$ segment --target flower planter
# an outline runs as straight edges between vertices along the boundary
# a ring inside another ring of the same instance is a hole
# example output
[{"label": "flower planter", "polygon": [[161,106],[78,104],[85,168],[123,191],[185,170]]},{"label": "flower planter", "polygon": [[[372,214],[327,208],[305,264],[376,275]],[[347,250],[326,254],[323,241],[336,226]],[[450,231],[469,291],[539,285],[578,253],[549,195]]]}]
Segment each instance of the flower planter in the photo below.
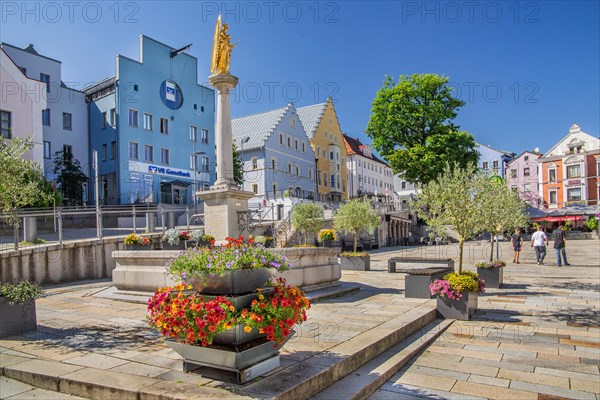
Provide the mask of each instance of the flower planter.
[{"label": "flower planter", "polygon": [[231,329],[217,334],[213,341],[214,344],[229,345],[240,345],[260,337],[266,337],[266,334],[261,334],[258,330],[253,328],[250,332],[244,332],[244,325],[240,324],[235,326]]},{"label": "flower planter", "polygon": [[437,268],[432,268],[414,269],[406,270],[407,274],[405,280],[405,298],[419,298],[430,299],[435,298],[436,295],[432,295],[429,286],[437,279],[442,279],[443,276],[453,271],[453,267],[443,267]]},{"label": "flower planter", "polygon": [[266,268],[258,268],[256,269],[251,269],[228,271],[222,276],[208,276],[204,279],[195,276],[188,279],[188,282],[198,293],[220,295],[225,296],[253,292],[258,288],[264,288],[266,283],[273,277],[274,270]]},{"label": "flower planter", "polygon": [[503,283],[503,273],[504,267],[498,267],[496,268],[477,268],[477,272],[481,278],[485,283],[486,288],[493,288],[497,289],[501,287]]},{"label": "flower planter", "polygon": [[[188,372],[198,367],[202,366],[232,371],[237,373],[237,379],[238,383],[243,383],[256,377],[264,374],[280,366],[279,351],[284,342],[276,347],[270,340],[244,350],[239,350],[236,346],[229,349],[221,349],[185,344],[172,339],[167,339],[165,343],[183,358],[183,368],[184,372]],[[293,331],[286,339],[286,341],[294,335]]]},{"label": "flower planter", "polygon": [[9,304],[9,301],[5,297],[0,297],[0,338],[3,338],[27,332],[36,330],[37,328],[36,312],[35,299],[26,300],[23,304]]},{"label": "flower planter", "polygon": [[154,250],[154,245],[152,244],[144,246],[142,245],[125,245],[125,249],[130,251],[147,250]]},{"label": "flower planter", "polygon": [[187,249],[187,241],[181,241],[177,244],[170,244],[167,242],[161,242],[162,250],[183,250]]},{"label": "flower planter", "polygon": [[321,240],[322,246],[323,247],[333,247],[333,242],[335,241],[331,240],[323,240],[322,242]]},{"label": "flower planter", "polygon": [[437,296],[437,310],[438,314],[445,318],[461,320],[469,320],[472,315],[474,314],[477,309],[478,298],[478,294],[474,292],[464,292],[462,298],[459,300],[450,299],[444,296]]},{"label": "flower planter", "polygon": [[365,256],[347,257],[340,257],[340,261],[341,269],[344,270],[366,271],[370,271],[370,255]]}]

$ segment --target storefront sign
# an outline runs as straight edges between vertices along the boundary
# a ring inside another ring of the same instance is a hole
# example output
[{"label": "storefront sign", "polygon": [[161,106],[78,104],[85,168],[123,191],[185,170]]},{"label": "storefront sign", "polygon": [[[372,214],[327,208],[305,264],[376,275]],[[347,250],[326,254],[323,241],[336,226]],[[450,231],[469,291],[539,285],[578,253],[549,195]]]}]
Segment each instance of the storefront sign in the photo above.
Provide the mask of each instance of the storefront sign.
[{"label": "storefront sign", "polygon": [[191,173],[185,171],[173,169],[165,167],[161,167],[150,165],[148,167],[148,172],[154,174],[162,174],[174,176],[185,177],[189,178],[191,177]]},{"label": "storefront sign", "polygon": [[581,182],[580,178],[575,180],[571,180],[567,181],[568,186],[569,185],[580,184]]}]

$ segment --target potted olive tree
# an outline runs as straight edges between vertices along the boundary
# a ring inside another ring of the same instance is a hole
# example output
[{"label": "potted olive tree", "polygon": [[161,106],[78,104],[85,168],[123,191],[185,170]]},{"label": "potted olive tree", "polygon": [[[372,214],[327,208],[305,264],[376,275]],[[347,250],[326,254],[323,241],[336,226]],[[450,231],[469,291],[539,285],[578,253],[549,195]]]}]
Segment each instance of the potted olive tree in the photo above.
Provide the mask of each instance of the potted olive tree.
[{"label": "potted olive tree", "polygon": [[334,223],[335,229],[354,236],[354,244],[352,252],[344,252],[340,254],[340,263],[342,269],[351,270],[361,270],[366,271],[370,270],[370,258],[368,253],[364,252],[357,252],[358,242],[361,232],[366,232],[371,233],[380,225],[380,217],[375,209],[365,200],[353,199],[348,201],[339,207],[334,218]]},{"label": "potted olive tree", "polygon": [[323,208],[319,205],[315,203],[303,203],[295,205],[291,217],[291,223],[293,228],[301,233],[303,237],[303,244],[308,245],[308,236],[310,235],[312,244],[314,241],[314,237],[322,227],[324,222],[323,215]]},{"label": "potted olive tree", "polygon": [[41,296],[43,293],[42,289],[36,284],[25,281],[18,284],[0,283],[0,314],[1,318],[0,327],[0,338],[11,336],[34,330],[37,328],[36,311],[35,299]]},{"label": "potted olive tree", "polygon": [[422,219],[436,232],[443,233],[445,226],[451,227],[457,234],[459,243],[458,270],[444,276],[442,280],[435,280],[430,287],[432,295],[437,295],[437,310],[443,317],[468,320],[477,308],[477,294],[483,292],[484,287],[477,274],[462,270],[464,242],[482,231],[485,224],[483,223],[482,202],[489,200],[485,193],[490,182],[488,178],[479,172],[474,165],[470,165],[464,169],[457,165],[453,166],[448,165],[435,181],[423,185],[422,190],[413,203],[414,208],[418,215]]}]

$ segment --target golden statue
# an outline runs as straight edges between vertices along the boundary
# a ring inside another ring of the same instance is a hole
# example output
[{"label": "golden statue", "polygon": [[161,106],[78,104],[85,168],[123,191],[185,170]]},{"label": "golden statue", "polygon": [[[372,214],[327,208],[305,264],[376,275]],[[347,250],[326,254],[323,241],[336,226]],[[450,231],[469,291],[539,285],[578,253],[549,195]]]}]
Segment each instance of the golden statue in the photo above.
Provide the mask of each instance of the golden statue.
[{"label": "golden statue", "polygon": [[221,15],[218,16],[215,28],[212,48],[211,73],[216,74],[229,74],[231,57],[231,50],[236,47],[231,42],[231,37],[227,32],[228,28],[227,24],[221,23]]}]

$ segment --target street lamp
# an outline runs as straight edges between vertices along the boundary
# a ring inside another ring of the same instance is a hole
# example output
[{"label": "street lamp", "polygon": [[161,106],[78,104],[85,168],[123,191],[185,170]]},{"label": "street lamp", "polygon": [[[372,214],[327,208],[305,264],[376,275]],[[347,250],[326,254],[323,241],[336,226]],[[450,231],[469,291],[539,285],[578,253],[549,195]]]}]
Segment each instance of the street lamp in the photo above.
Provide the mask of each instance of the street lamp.
[{"label": "street lamp", "polygon": [[194,151],[192,154],[194,176],[193,183],[193,201],[194,207],[196,210],[197,203],[196,188],[197,172],[197,168],[198,164],[197,155],[202,155],[207,154],[203,151],[199,151],[199,152]]}]

